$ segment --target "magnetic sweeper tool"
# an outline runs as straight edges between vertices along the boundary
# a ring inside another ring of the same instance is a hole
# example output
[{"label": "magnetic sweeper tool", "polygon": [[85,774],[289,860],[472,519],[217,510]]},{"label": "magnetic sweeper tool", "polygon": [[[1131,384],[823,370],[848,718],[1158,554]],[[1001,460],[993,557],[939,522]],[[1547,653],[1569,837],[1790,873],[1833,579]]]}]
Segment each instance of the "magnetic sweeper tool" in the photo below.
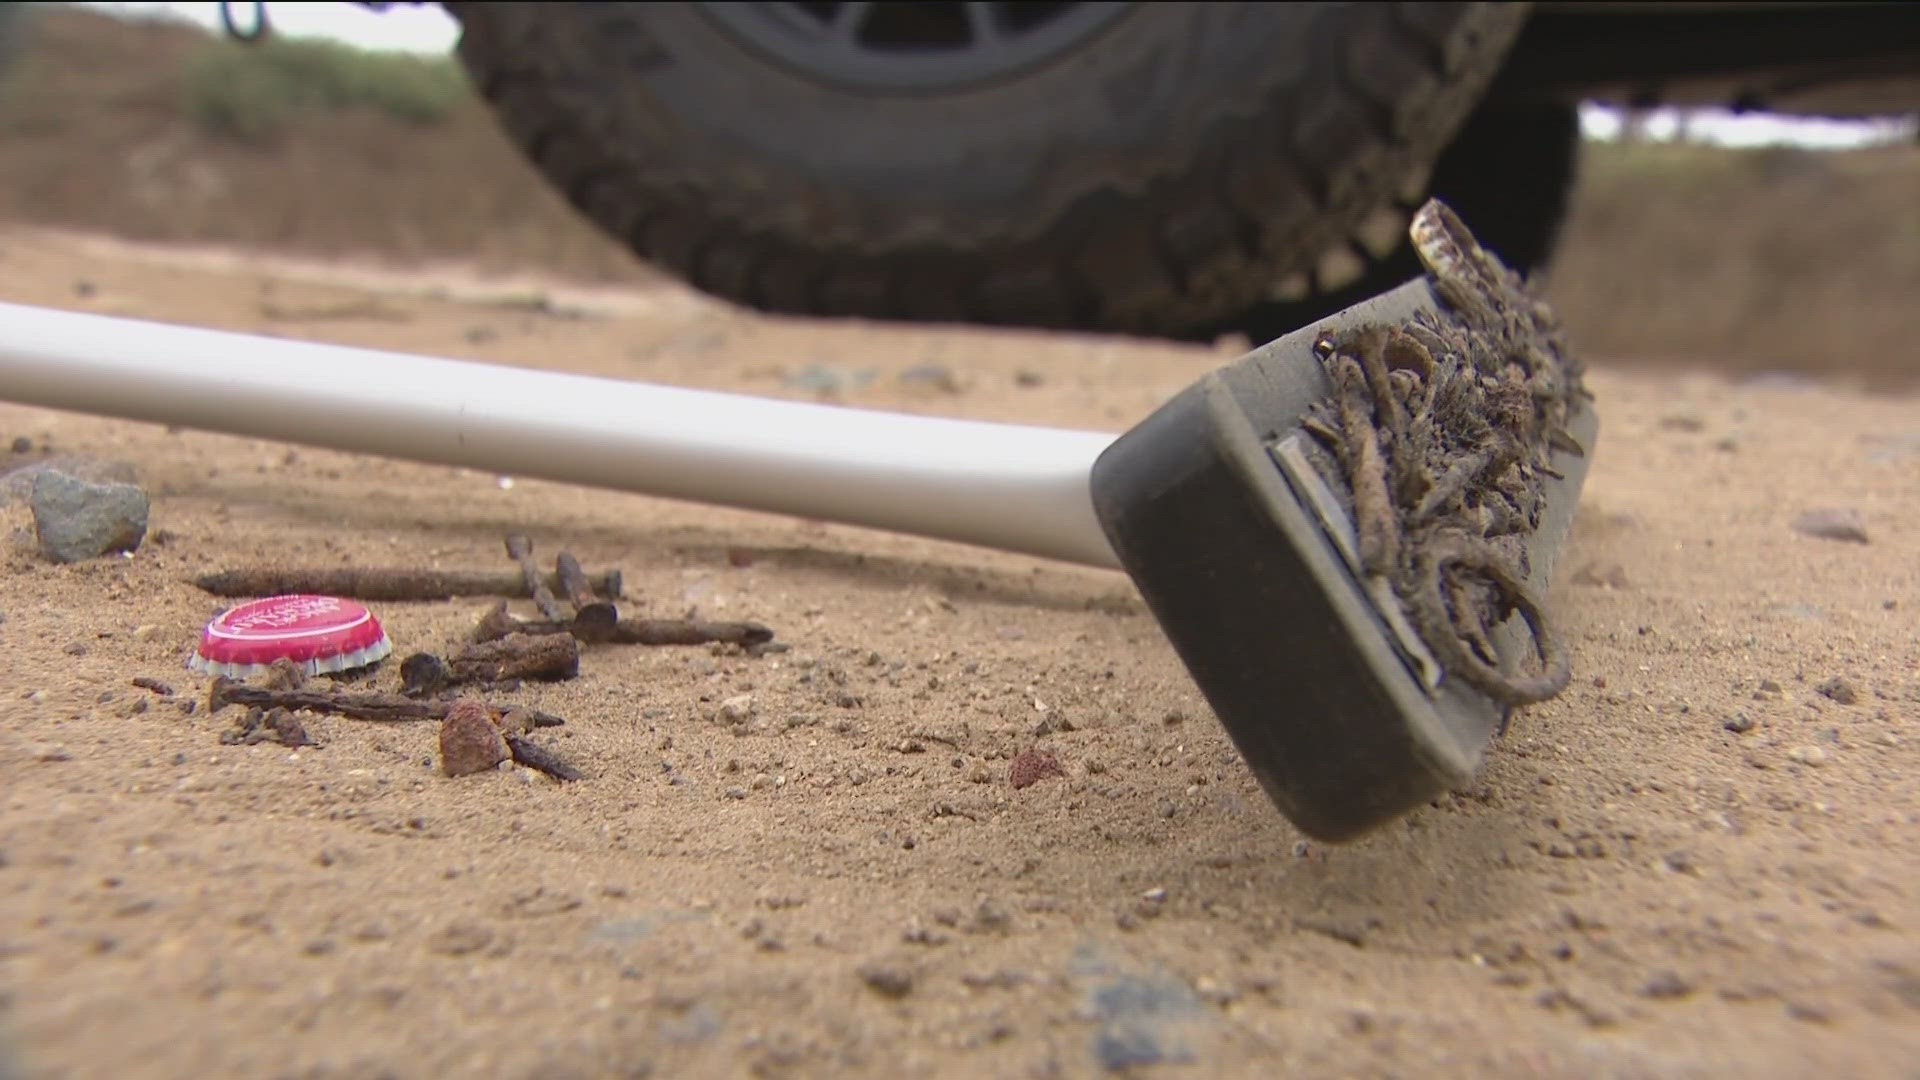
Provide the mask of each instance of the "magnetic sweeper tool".
[{"label": "magnetic sweeper tool", "polygon": [[[946,419],[774,400],[0,304],[0,400],[846,523],[1126,571],[1275,807],[1307,835],[1324,840],[1351,840],[1471,779],[1506,712],[1490,698],[1441,674],[1402,620],[1373,603],[1353,568],[1351,520],[1299,452],[1299,420],[1331,390],[1314,342],[1369,322],[1399,323],[1439,303],[1424,277],[1270,343],[1200,379],[1124,435]],[[1532,588],[1543,593],[1583,483],[1588,456],[1555,453],[1544,518],[1529,542]],[[1506,661],[1524,655],[1529,641],[1516,615],[1494,641]],[[1589,448],[1596,432],[1591,408],[1570,416],[1567,431]]]}]

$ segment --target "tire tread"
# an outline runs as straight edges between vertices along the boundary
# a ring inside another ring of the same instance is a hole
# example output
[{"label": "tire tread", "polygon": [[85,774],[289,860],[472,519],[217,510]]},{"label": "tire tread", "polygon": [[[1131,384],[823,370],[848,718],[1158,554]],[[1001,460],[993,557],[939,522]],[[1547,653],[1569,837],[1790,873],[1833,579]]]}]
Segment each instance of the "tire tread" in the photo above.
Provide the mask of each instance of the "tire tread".
[{"label": "tire tread", "polygon": [[[647,144],[637,131],[618,139],[626,113],[583,84],[608,55],[646,55],[645,28],[616,4],[505,4],[449,4],[464,25],[460,55],[509,137],[579,212],[645,259],[715,295],[757,309],[792,315],[918,320],[932,316],[1017,326],[1189,334],[1264,301],[1269,282],[1312,265],[1321,252],[1352,234],[1370,212],[1394,201],[1410,172],[1428,169],[1472,108],[1520,27],[1525,5],[1427,3],[1323,4],[1309,27],[1310,56],[1299,77],[1277,83],[1252,114],[1215,117],[1192,161],[1171,164],[1142,191],[1096,190],[1036,227],[1030,238],[983,248],[960,237],[879,254],[850,250],[842,237],[822,236],[800,245],[767,225],[720,218],[704,195],[722,180],[660,172],[673,160],[672,145]],[[1272,196],[1304,190],[1305,201]],[[670,129],[647,133],[670,143]]]}]

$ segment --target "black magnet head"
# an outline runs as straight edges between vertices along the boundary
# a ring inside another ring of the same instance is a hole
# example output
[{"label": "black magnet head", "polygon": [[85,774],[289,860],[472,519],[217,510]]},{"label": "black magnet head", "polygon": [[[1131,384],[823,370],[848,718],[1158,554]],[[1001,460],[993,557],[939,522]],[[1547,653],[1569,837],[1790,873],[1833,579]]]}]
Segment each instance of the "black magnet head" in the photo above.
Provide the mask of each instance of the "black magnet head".
[{"label": "black magnet head", "polygon": [[[1091,475],[1095,507],[1113,548],[1216,715],[1276,807],[1306,835],[1331,842],[1355,838],[1470,780],[1506,716],[1504,707],[1470,687],[1441,675],[1390,606],[1374,603],[1341,548],[1351,524],[1298,455],[1299,424],[1313,404],[1333,392],[1314,343],[1364,325],[1399,323],[1442,308],[1423,277],[1256,349],[1184,391],[1116,441],[1098,460]],[[1543,595],[1573,514],[1598,428],[1591,404],[1582,403],[1569,415],[1566,430],[1587,454],[1554,451],[1543,519],[1529,537],[1530,587]],[[1503,660],[1517,662],[1531,644],[1517,615],[1494,635]]]}]

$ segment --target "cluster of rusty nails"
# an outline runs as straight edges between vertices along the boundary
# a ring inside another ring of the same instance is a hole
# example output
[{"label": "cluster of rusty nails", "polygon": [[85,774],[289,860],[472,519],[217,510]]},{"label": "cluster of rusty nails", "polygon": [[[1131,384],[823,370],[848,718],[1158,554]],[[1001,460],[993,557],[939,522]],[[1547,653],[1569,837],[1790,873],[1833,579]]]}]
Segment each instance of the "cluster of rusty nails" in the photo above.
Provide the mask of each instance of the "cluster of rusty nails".
[{"label": "cluster of rusty nails", "polygon": [[520,565],[524,586],[543,618],[540,622],[512,619],[502,602],[485,616],[474,634],[476,644],[517,633],[542,635],[564,633],[582,642],[657,645],[735,644],[752,650],[770,644],[774,635],[770,629],[752,622],[712,622],[690,619],[622,619],[613,603],[602,601],[577,560],[565,550],[557,554],[555,577],[574,609],[570,618],[545,583],[533,557],[531,542],[521,534],[506,538],[507,551]]},{"label": "cluster of rusty nails", "polygon": [[506,551],[520,565],[522,594],[531,598],[541,617],[534,621],[513,616],[503,600],[483,615],[460,651],[444,659],[426,651],[408,656],[400,667],[404,694],[425,697],[457,684],[569,679],[578,675],[581,643],[664,645],[730,644],[756,650],[772,644],[772,630],[752,622],[714,622],[692,619],[623,619],[612,599],[604,599],[572,553],[558,552],[554,577],[573,610],[570,615],[554,594],[535,559],[531,540],[519,533],[506,538]]},{"label": "cluster of rusty nails", "polygon": [[[302,711],[375,722],[440,721],[444,758],[449,728],[483,713],[514,762],[566,782],[583,775],[550,751],[523,737],[535,728],[563,725],[563,719],[536,710],[441,695],[459,685],[564,680],[578,675],[581,644],[695,645],[714,643],[733,645],[755,654],[776,649],[771,629],[753,622],[717,622],[694,619],[622,618],[616,604],[623,588],[618,570],[589,575],[571,553],[559,551],[552,574],[545,574],[534,559],[532,540],[520,533],[505,538],[506,553],[518,563],[518,574],[451,572],[403,568],[255,568],[204,575],[194,582],[200,589],[223,597],[314,593],[377,601],[426,601],[485,595],[531,598],[541,617],[527,620],[511,614],[504,599],[484,613],[459,651],[444,659],[426,651],[410,655],[400,664],[402,694],[311,690],[296,680],[249,687],[224,676],[215,679],[208,695],[209,712],[234,704],[251,710],[232,736],[237,741],[286,740],[284,719]],[[161,684],[137,678],[134,684],[170,694]],[[568,599],[565,607],[555,595],[556,587]],[[301,729],[297,745],[309,744]]]},{"label": "cluster of rusty nails", "polygon": [[[303,687],[277,688],[245,686],[223,675],[215,678],[209,692],[209,713],[235,704],[252,710],[241,726],[242,740],[248,728],[270,732],[284,743],[287,724],[273,719],[302,711],[376,722],[443,721],[462,703],[473,702],[485,710],[491,723],[498,728],[513,761],[562,781],[579,780],[583,774],[551,751],[522,737],[529,729],[564,725],[562,718],[535,710],[464,699],[460,701],[421,701],[395,694],[367,692],[314,691]],[[309,744],[301,729],[299,745]]]}]

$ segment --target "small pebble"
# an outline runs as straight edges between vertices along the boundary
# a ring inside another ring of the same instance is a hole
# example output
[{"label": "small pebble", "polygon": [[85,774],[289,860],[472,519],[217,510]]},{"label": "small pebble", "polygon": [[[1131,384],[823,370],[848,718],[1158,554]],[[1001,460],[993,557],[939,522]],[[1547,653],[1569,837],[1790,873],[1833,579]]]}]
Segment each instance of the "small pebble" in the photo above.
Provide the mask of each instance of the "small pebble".
[{"label": "small pebble", "polygon": [[1001,908],[991,899],[981,901],[971,920],[971,928],[976,931],[997,933],[1007,931],[1012,925],[1011,915]]},{"label": "small pebble", "polygon": [[1735,733],[1745,733],[1751,731],[1756,725],[1752,717],[1743,712],[1736,712],[1730,717],[1723,721],[1723,727],[1728,731]]},{"label": "small pebble", "polygon": [[474,699],[461,699],[450,708],[440,727],[439,740],[443,773],[450,777],[468,776],[494,769],[510,758],[510,752],[503,734],[493,723],[485,705]]},{"label": "small pebble", "polygon": [[837,394],[845,390],[863,388],[872,382],[878,372],[870,368],[849,370],[815,362],[808,365],[800,371],[786,377],[784,381],[790,387],[807,390],[822,394]]},{"label": "small pebble", "polygon": [[426,947],[429,951],[446,956],[463,956],[478,952],[486,948],[493,942],[494,932],[485,924],[469,919],[457,919],[443,927],[427,939]]},{"label": "small pebble", "polygon": [[912,991],[915,980],[913,972],[902,965],[890,963],[875,963],[863,966],[858,973],[865,985],[882,996],[894,999],[904,998]]},{"label": "small pebble", "polygon": [[1835,677],[1824,681],[1816,687],[1816,692],[1842,705],[1852,705],[1858,701],[1858,692],[1845,678]]},{"label": "small pebble", "polygon": [[1805,535],[1822,539],[1863,544],[1870,543],[1862,517],[1857,510],[1842,508],[1811,509],[1792,522],[1793,529]]},{"label": "small pebble", "polygon": [[316,745],[297,718],[291,711],[284,708],[276,708],[269,711],[264,718],[266,728],[281,745],[293,748]]},{"label": "small pebble", "polygon": [[963,388],[961,381],[952,369],[940,364],[932,363],[923,363],[904,370],[898,376],[900,382],[904,385],[928,388],[947,393],[959,393]]},{"label": "small pebble", "polygon": [[273,661],[261,679],[262,688],[279,691],[297,690],[304,686],[308,676],[305,669],[288,658],[282,657]]},{"label": "small pebble", "polygon": [[1791,761],[1813,767],[1823,766],[1828,760],[1828,752],[1817,746],[1809,745],[1797,747],[1790,751],[1788,756]]},{"label": "small pebble", "polygon": [[737,723],[749,717],[753,713],[754,703],[752,695],[744,694],[725,699],[720,704],[717,715],[720,720],[731,723]]},{"label": "small pebble", "polygon": [[1050,752],[1030,749],[1017,754],[1010,763],[1009,774],[1009,783],[1012,788],[1019,790],[1045,779],[1065,777],[1066,773],[1058,759]]},{"label": "small pebble", "polygon": [[1677,1000],[1691,995],[1694,991],[1694,986],[1677,973],[1672,971],[1663,971],[1653,976],[1640,990],[1641,996],[1656,1000]]},{"label": "small pebble", "polygon": [[1807,1003],[1791,1002],[1786,1005],[1786,1012],[1789,1017],[1796,1020],[1809,1023],[1824,1024],[1830,1023],[1832,1019],[1831,1013],[1823,1007]]}]

